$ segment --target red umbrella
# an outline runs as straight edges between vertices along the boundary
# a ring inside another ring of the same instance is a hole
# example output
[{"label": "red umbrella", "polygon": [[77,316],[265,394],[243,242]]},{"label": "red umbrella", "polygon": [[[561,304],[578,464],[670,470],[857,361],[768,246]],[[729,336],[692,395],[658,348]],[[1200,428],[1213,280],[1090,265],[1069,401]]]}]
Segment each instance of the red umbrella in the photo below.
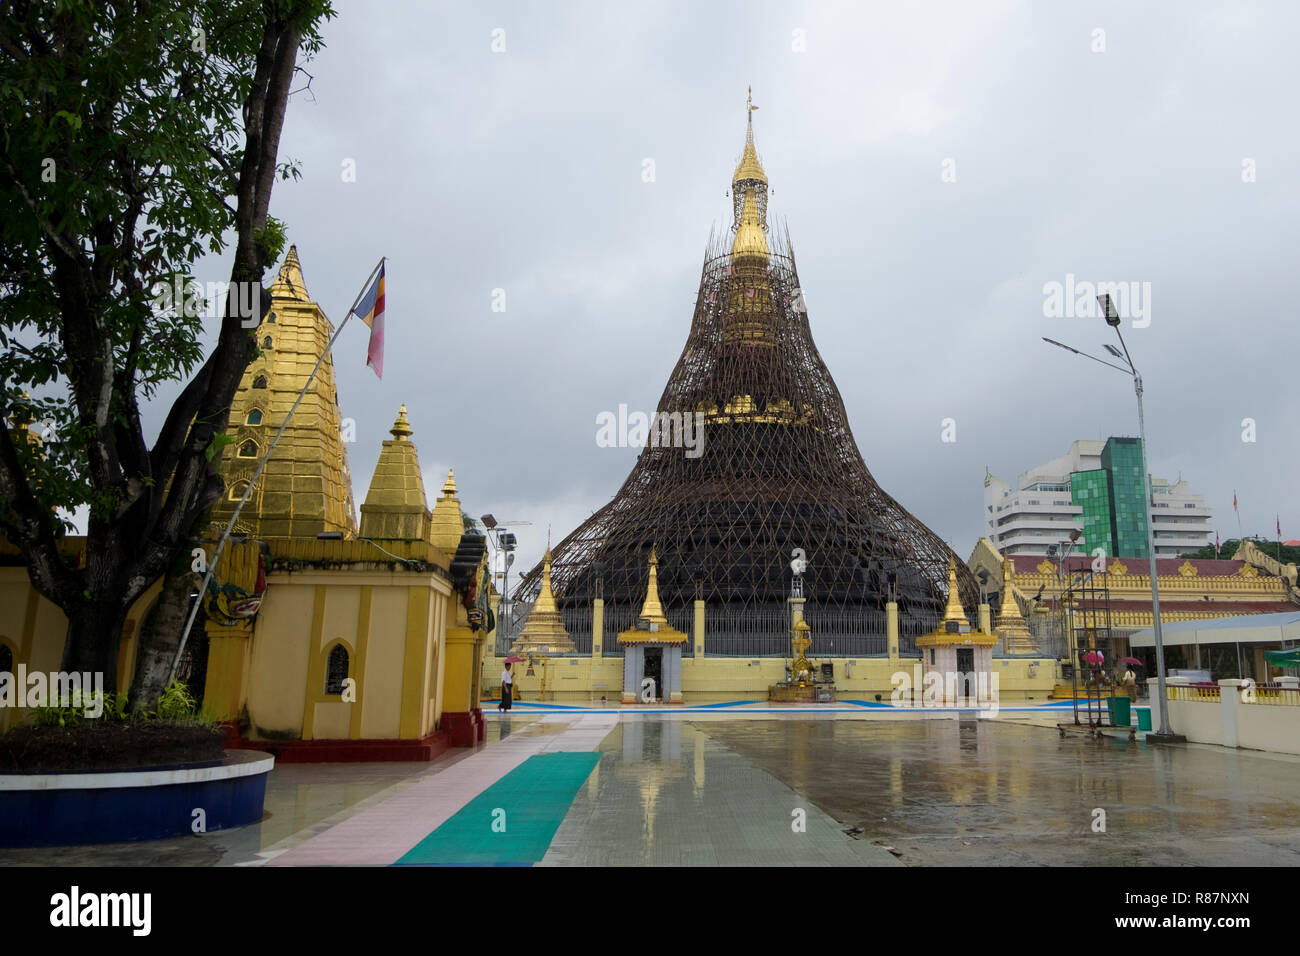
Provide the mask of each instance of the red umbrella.
[{"label": "red umbrella", "polygon": [[504,663],[509,664],[514,663],[525,662],[526,658],[519,656],[510,656],[504,659]]},{"label": "red umbrella", "polygon": [[1125,657],[1120,659],[1120,663],[1132,664],[1140,667],[1144,666],[1143,662],[1133,657]]}]

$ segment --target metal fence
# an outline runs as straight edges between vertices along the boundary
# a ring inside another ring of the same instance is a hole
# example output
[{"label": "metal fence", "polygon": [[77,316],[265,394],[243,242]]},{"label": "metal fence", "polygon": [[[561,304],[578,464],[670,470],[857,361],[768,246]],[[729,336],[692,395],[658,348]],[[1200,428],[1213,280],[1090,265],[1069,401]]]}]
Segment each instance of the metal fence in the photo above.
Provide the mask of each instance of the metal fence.
[{"label": "metal fence", "polygon": [[[840,608],[824,608],[806,605],[804,616],[811,629],[809,636],[812,641],[807,653],[812,657],[853,657],[888,654],[886,612],[862,609],[850,611]],[[783,656],[790,654],[788,636]]]},{"label": "metal fence", "polygon": [[744,608],[726,605],[705,605],[705,640],[706,654],[710,656],[737,656],[742,657],[789,656],[791,647],[791,617],[787,606],[773,606]]}]

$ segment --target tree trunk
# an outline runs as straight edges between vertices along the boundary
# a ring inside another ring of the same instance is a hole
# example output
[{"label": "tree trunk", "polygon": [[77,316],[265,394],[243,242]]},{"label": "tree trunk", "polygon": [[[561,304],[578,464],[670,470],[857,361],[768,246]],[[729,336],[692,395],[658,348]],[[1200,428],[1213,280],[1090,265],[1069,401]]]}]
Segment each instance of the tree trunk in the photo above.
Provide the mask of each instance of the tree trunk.
[{"label": "tree trunk", "polygon": [[[182,560],[167,571],[160,595],[142,627],[133,680],[130,692],[130,710],[137,715],[155,710],[159,697],[166,686],[190,609],[190,596],[199,582],[188,564],[189,556],[187,551]],[[196,618],[187,646],[192,646],[203,624],[201,617]]]},{"label": "tree trunk", "polygon": [[121,637],[126,618],[126,608],[80,603],[69,614],[69,622],[61,665],[61,670],[67,673],[77,672],[81,673],[102,674],[104,693],[116,692],[117,663]]}]

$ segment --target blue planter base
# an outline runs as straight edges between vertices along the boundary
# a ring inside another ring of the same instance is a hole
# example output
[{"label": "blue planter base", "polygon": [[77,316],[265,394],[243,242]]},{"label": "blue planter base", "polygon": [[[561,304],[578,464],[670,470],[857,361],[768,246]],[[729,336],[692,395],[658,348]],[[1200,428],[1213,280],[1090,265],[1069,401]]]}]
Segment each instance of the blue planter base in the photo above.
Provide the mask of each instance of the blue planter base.
[{"label": "blue planter base", "polygon": [[187,766],[151,771],[0,775],[0,846],[5,848],[113,843],[152,840],[231,828],[256,822],[262,818],[267,776],[275,761],[270,755],[255,751],[230,751],[219,765]]}]

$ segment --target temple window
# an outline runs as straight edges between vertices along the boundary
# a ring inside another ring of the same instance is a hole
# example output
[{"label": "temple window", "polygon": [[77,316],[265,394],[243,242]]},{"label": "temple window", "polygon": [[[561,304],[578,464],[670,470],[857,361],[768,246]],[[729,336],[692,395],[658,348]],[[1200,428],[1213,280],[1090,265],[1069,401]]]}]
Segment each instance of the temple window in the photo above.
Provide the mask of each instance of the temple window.
[{"label": "temple window", "polygon": [[258,425],[262,424],[262,412],[258,409],[253,409],[247,414],[245,425]]},{"label": "temple window", "polygon": [[350,660],[348,652],[344,645],[340,643],[330,649],[326,671],[325,694],[333,696],[343,695],[344,684],[349,675],[349,666]]},{"label": "temple window", "polygon": [[271,336],[266,336],[263,341],[262,346],[264,348],[269,349],[273,347],[273,341]]},{"label": "temple window", "polygon": [[256,442],[249,440],[242,444],[239,451],[239,457],[254,458],[258,457],[258,447]]},{"label": "temple window", "polygon": [[269,324],[275,324],[275,313],[273,312],[269,312],[265,321]]},{"label": "temple window", "polygon": [[259,375],[254,378],[252,385],[252,388],[261,389],[267,388],[267,377],[264,375]]},{"label": "temple window", "polygon": [[248,486],[248,482],[243,482],[237,482],[231,489],[228,496],[230,501],[241,501]]}]

